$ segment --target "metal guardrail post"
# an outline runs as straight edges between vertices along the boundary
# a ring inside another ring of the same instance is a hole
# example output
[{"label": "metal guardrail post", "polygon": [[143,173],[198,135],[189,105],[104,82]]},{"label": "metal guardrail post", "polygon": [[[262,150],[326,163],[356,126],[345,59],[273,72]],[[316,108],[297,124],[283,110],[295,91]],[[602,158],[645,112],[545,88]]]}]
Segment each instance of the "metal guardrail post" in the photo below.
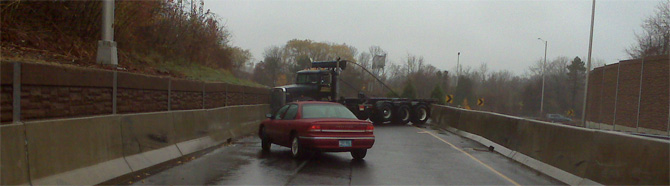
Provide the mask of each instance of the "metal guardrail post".
[{"label": "metal guardrail post", "polygon": [[13,66],[13,97],[13,123],[16,123],[21,121],[21,63],[17,62],[15,62]]},{"label": "metal guardrail post", "polygon": [[118,75],[117,70],[114,70],[113,73],[113,78],[112,103],[112,114],[117,114],[117,108],[118,84]]},{"label": "metal guardrail post", "polygon": [[168,79],[168,88],[167,92],[168,90],[167,106],[168,106],[167,111],[170,111],[171,109],[171,79]]},{"label": "metal guardrail post", "polygon": [[643,81],[644,67],[645,57],[643,54],[642,61],[640,75],[639,91],[638,98],[638,102],[636,127],[635,128],[636,132],[639,132],[639,126],[640,112],[642,92],[642,85]]},{"label": "metal guardrail post", "polygon": [[613,117],[613,121],[612,126],[613,124],[613,130],[616,130],[616,118],[618,97],[619,87],[620,72],[620,68],[622,64],[620,62],[617,67],[617,81],[615,93],[614,110]]},{"label": "metal guardrail post", "polygon": [[603,121],[602,117],[603,99],[604,86],[605,84],[605,79],[606,65],[602,67],[602,76],[600,92],[599,101],[599,106],[598,129],[602,129],[602,121]]},{"label": "metal guardrail post", "polygon": [[206,108],[205,103],[206,103],[205,100],[206,93],[205,90],[205,84],[207,84],[203,82],[202,87],[202,109],[205,109]]}]

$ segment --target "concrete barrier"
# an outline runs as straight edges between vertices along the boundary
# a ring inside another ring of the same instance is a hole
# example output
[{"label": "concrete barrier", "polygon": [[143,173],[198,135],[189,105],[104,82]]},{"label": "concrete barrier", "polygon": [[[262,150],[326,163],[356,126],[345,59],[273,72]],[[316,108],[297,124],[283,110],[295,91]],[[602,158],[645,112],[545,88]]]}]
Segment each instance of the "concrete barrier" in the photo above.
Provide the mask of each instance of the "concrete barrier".
[{"label": "concrete barrier", "polygon": [[177,158],[183,155],[175,144],[177,139],[173,123],[174,122],[172,112],[159,112],[155,113],[129,114],[120,117],[123,143],[123,153],[128,163],[133,171],[139,170],[173,159]]},{"label": "concrete barrier", "polygon": [[0,125],[0,150],[1,154],[0,185],[24,185],[29,184],[29,173],[25,145],[25,128],[23,124],[7,124],[5,125]]},{"label": "concrete barrier", "polygon": [[247,105],[203,110],[177,111],[135,114],[111,115],[79,118],[31,121],[23,123],[0,125],[1,164],[0,185],[28,184],[43,185],[95,185],[125,175],[223,143],[232,138],[254,134],[263,116],[269,109],[269,105]]},{"label": "concrete barrier", "polygon": [[643,137],[634,136],[608,131],[595,131],[593,139],[594,147],[590,149],[591,155],[591,161],[586,172],[586,177],[597,182],[609,185],[668,185],[670,182],[669,172],[670,162],[669,151],[670,153],[670,143],[667,141]]},{"label": "concrete barrier", "polygon": [[518,147],[512,149],[513,150],[550,165],[558,168],[579,177],[584,177],[586,169],[591,160],[590,157],[594,130],[563,125],[524,119],[519,122],[518,132],[519,140]]},{"label": "concrete barrier", "polygon": [[210,132],[206,117],[208,112],[199,110],[197,111],[180,111],[172,112],[174,126],[176,137],[176,146],[180,149],[182,154],[184,155],[199,151],[218,144],[214,139],[210,137]]},{"label": "concrete barrier", "polygon": [[25,123],[28,146],[30,176],[32,184],[41,185],[90,185],[99,183],[131,172],[130,168],[123,158],[123,152],[121,136],[121,129],[118,124],[118,116],[99,116],[94,117],[27,122]]},{"label": "concrete barrier", "polygon": [[431,119],[438,121],[437,126],[467,137],[486,145],[495,146],[498,152],[539,171],[571,185],[590,184],[603,184],[628,185],[632,184],[651,185],[666,185],[670,184],[669,160],[670,142],[662,140],[636,136],[614,132],[588,129],[545,122],[518,118],[494,113],[478,111],[470,111],[451,107],[434,106],[434,114]]},{"label": "concrete barrier", "polygon": [[231,107],[224,107],[222,108],[211,109],[206,112],[206,119],[207,127],[209,132],[209,136],[215,141],[219,142],[223,142],[228,139],[232,138],[232,134],[230,130],[231,126],[233,125],[230,113]]}]

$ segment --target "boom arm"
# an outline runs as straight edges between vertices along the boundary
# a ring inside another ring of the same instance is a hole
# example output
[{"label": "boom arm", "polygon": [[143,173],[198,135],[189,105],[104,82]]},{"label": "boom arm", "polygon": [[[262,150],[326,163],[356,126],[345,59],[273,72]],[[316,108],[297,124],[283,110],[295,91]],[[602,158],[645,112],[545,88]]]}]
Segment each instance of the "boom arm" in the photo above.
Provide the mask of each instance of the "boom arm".
[{"label": "boom arm", "polygon": [[392,92],[395,96],[399,97],[401,96],[394,91],[382,81],[378,78],[371,72],[364,67],[359,64],[350,61],[344,60],[339,60],[335,61],[324,61],[312,62],[312,67],[315,68],[328,68],[332,69],[335,73],[334,72],[335,78],[331,81],[335,81],[340,78],[336,76],[340,74],[335,70],[339,67],[342,71],[346,68],[346,64],[348,63],[353,64],[360,67],[366,72],[376,79],[379,82],[386,88]]}]

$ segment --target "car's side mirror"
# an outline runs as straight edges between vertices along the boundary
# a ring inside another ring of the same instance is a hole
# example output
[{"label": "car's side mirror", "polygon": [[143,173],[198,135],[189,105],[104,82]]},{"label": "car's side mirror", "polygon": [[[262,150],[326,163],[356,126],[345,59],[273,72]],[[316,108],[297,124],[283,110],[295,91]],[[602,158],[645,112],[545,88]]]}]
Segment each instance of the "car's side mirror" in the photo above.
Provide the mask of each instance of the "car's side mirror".
[{"label": "car's side mirror", "polygon": [[273,119],[272,114],[269,114],[269,113],[265,115],[267,117],[265,118],[272,119]]}]

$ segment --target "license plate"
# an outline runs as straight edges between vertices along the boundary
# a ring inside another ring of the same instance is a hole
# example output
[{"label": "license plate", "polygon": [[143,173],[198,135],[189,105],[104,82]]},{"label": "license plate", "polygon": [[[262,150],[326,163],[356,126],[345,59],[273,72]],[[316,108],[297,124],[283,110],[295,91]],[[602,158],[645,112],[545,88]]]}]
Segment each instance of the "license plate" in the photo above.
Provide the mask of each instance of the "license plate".
[{"label": "license plate", "polygon": [[339,147],[351,147],[352,145],[352,140],[339,140]]}]

